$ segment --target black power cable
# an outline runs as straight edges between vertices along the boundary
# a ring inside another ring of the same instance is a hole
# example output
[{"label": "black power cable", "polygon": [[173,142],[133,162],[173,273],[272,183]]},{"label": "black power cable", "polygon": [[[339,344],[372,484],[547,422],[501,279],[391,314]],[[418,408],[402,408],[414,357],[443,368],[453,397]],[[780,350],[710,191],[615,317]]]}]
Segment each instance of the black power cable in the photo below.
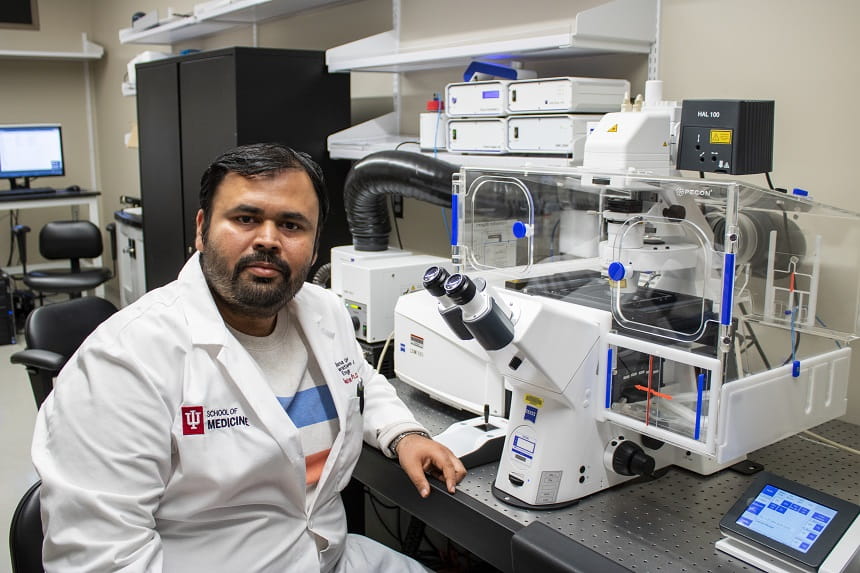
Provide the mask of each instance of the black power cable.
[{"label": "black power cable", "polygon": [[[395,214],[395,208],[394,203],[395,199],[395,195],[391,194],[388,196],[390,205],[391,213],[391,218],[393,222],[394,229],[396,234],[399,248],[403,250],[403,244],[399,229],[398,217]],[[400,200],[403,201],[402,195]]]},{"label": "black power cable", "polygon": [[14,228],[14,224],[12,214],[10,211],[9,216],[9,222],[10,244],[9,254],[8,256],[6,266],[11,266],[15,243],[16,238],[13,230]]},{"label": "black power cable", "polygon": [[[750,336],[753,345],[754,345],[758,352],[767,369],[771,369],[771,366],[767,358],[763,349],[758,340],[758,338],[755,333],[750,324],[746,321],[743,322]],[[739,303],[738,307],[745,316],[747,313],[743,304],[744,303]]]},{"label": "black power cable", "polygon": [[402,552],[406,555],[413,557],[417,556],[423,538],[425,534],[425,526],[424,522],[411,515],[407,528],[406,534],[403,540],[402,547]]},{"label": "black power cable", "polygon": [[[368,496],[371,506],[378,521],[385,530],[399,545],[402,549],[404,543],[400,529],[400,507],[395,505],[388,505],[384,503],[375,496],[372,493],[368,488],[365,488],[365,492]],[[392,509],[397,510],[397,532],[392,531],[383,518],[377,506],[377,504],[387,509]]]},{"label": "black power cable", "polygon": [[771,190],[775,190],[774,184],[773,183],[769,172],[765,172],[765,176],[769,187]]},{"label": "black power cable", "polygon": [[[7,266],[11,266],[15,249],[14,249],[17,239],[14,233],[14,227],[18,225],[19,217],[19,210],[15,209],[17,210],[10,211],[9,216],[10,240],[10,249],[6,267]],[[19,256],[19,264],[21,262]]]}]

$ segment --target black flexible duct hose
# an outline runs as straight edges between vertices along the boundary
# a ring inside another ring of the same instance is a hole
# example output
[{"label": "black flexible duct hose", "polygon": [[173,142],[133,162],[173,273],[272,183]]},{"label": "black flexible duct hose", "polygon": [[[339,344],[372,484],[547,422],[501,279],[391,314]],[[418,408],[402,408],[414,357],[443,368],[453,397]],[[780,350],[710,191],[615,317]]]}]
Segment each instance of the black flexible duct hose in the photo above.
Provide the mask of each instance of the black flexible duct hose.
[{"label": "black flexible duct hose", "polygon": [[317,270],[313,276],[311,282],[311,283],[328,288],[330,285],[332,262],[328,262],[320,266]]},{"label": "black flexible duct hose", "polygon": [[417,153],[391,150],[371,154],[354,164],[347,176],[344,188],[344,204],[355,249],[361,251],[379,251],[387,249],[391,228],[386,201],[386,194],[398,194],[443,207],[451,207],[452,175],[459,170],[457,166]]}]

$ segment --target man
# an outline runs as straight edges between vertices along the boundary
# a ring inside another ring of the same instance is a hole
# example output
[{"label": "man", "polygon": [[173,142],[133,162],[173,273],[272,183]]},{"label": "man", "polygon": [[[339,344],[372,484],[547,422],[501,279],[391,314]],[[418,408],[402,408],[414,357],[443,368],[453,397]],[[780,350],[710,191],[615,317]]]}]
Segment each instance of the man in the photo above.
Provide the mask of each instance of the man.
[{"label": "man", "polygon": [[387,382],[364,361],[348,315],[332,293],[303,282],[314,259],[328,204],[319,167],[306,156],[280,145],[260,144],[233,149],[217,159],[202,177],[195,253],[173,283],[151,292],[109,319],[85,342],[63,370],[37,418],[32,453],[42,481],[41,499],[45,533],[44,558],[47,571],[424,571],[419,564],[368,539],[346,534],[345,516],[339,493],[348,482],[364,440],[397,459],[424,498],[430,493],[425,470],[443,479],[451,493],[466,471],[448,449],[428,438]]}]

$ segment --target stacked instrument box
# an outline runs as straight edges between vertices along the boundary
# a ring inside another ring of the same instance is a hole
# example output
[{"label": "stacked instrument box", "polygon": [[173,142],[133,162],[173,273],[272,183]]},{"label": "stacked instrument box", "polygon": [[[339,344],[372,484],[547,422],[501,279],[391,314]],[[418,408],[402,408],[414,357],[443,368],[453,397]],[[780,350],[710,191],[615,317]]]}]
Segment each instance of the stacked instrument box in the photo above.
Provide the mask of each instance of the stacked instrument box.
[{"label": "stacked instrument box", "polygon": [[571,156],[575,161],[580,160],[589,123],[599,119],[598,114],[620,110],[624,98],[631,88],[627,80],[598,78],[558,77],[521,80],[499,80],[448,84],[445,91],[445,108],[449,118],[447,122],[447,151],[458,153],[497,154],[538,154]]}]

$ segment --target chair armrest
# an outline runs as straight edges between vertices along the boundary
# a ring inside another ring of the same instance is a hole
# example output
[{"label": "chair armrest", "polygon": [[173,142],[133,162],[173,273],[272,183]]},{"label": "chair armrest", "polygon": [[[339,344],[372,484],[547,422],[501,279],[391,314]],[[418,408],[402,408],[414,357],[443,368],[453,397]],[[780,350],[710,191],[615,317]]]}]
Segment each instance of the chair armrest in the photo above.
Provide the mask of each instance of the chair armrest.
[{"label": "chair armrest", "polygon": [[31,229],[28,225],[18,224],[20,225],[15,225],[13,228],[13,233],[17,236],[22,236],[22,235],[31,231]]},{"label": "chair armrest", "polygon": [[27,258],[26,247],[26,234],[31,231],[30,227],[26,225],[15,225],[12,230],[12,232],[16,239],[18,244],[19,258],[22,265],[24,274],[26,275]]},{"label": "chair armrest", "polygon": [[15,353],[10,356],[11,363],[16,364],[21,364],[28,368],[34,368],[45,371],[51,371],[56,374],[61,370],[67,360],[67,357],[51,351],[39,349],[26,349]]},{"label": "chair armrest", "polygon": [[105,225],[110,237],[111,257],[114,262],[114,267],[117,257],[117,233],[116,224],[113,222]]}]

